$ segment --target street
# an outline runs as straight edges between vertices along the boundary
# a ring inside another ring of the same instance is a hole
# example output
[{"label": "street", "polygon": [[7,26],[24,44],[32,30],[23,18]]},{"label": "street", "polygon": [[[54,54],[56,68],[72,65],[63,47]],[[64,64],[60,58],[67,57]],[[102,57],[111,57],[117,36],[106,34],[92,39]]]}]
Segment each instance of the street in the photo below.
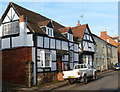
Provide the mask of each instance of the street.
[{"label": "street", "polygon": [[97,80],[93,81],[91,81],[87,84],[79,83],[75,83],[71,85],[67,85],[63,87],[55,89],[53,90],[118,90],[118,77],[120,77],[120,71],[115,71],[101,75],[99,75]]}]

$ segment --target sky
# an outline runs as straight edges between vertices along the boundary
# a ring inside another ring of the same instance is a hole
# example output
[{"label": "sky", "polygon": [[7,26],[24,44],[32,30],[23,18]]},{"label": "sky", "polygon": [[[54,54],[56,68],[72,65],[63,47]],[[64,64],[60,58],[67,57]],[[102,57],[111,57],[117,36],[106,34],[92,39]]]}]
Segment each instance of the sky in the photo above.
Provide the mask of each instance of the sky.
[{"label": "sky", "polygon": [[[112,36],[118,35],[118,3],[116,2],[14,2],[17,4],[23,7],[38,13],[59,23],[67,27],[72,27],[77,25],[78,20],[79,20],[81,24],[88,24],[90,28],[91,32],[99,36],[100,36],[100,32],[103,30],[106,30],[108,35]],[[2,2],[2,7],[1,5],[2,9],[0,13],[0,17],[3,14],[8,4],[8,2]]]}]

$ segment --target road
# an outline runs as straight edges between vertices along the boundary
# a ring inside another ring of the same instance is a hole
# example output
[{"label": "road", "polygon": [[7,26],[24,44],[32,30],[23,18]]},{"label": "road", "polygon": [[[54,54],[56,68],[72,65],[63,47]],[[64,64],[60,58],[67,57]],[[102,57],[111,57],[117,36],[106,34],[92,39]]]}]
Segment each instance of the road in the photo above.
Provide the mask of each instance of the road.
[{"label": "road", "polygon": [[67,85],[63,87],[55,89],[53,90],[118,90],[118,88],[120,88],[118,84],[119,78],[118,80],[118,76],[120,79],[120,71],[112,71],[114,72],[110,72],[106,74],[100,75],[99,75],[97,80],[94,81],[90,81],[90,82],[86,84],[80,83],[75,83],[71,85]]}]

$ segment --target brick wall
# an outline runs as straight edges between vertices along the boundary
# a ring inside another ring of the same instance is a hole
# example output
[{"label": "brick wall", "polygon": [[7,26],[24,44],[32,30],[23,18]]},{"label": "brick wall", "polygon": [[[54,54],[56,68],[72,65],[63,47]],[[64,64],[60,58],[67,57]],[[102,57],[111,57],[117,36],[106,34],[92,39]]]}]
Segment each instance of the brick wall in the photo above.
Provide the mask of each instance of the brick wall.
[{"label": "brick wall", "polygon": [[49,72],[47,73],[38,73],[38,84],[41,84],[54,81],[57,80],[57,72]]},{"label": "brick wall", "polygon": [[32,48],[25,47],[23,48],[17,48],[13,49],[5,50],[2,51],[2,78],[3,78],[2,80],[13,83],[18,84],[26,84],[26,61],[28,60],[32,60]]}]

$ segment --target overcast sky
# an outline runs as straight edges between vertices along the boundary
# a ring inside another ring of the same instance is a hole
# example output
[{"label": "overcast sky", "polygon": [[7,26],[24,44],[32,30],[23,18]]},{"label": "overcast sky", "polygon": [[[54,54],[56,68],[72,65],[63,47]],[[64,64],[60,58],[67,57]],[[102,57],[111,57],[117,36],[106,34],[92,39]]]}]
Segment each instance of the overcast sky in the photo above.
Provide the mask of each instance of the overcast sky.
[{"label": "overcast sky", "polygon": [[[76,25],[78,21],[79,20],[81,24],[89,24],[89,26],[91,31],[99,36],[101,31],[104,29],[107,31],[108,35],[113,36],[118,35],[118,3],[116,2],[15,2],[15,3],[20,5],[21,6],[38,13],[47,17],[58,22],[59,23],[67,27],[71,27],[76,26]],[[8,4],[8,2],[4,3],[2,1],[2,11],[0,13],[0,17],[3,14]]]}]

